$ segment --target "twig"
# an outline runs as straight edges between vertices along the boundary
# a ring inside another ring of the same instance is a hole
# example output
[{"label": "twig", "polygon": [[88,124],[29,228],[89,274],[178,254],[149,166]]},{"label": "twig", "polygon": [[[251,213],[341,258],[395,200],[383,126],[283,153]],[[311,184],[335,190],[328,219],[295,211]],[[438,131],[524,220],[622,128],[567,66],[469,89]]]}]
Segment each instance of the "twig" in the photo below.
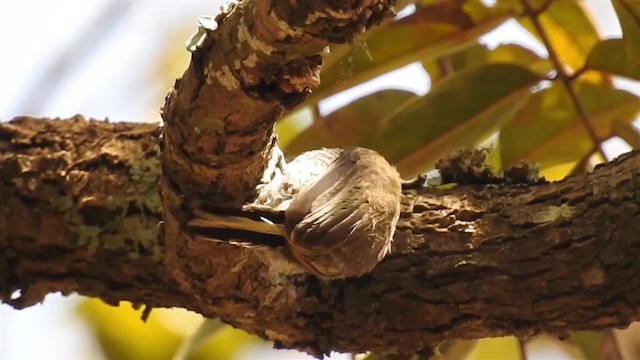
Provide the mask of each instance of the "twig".
[{"label": "twig", "polygon": [[555,0],[548,0],[544,3],[537,9],[535,11],[536,16],[546,11],[547,9]]},{"label": "twig", "polygon": [[442,78],[446,78],[452,74],[453,72],[453,67],[450,61],[450,57],[446,56],[441,56],[436,59],[436,61],[439,72],[442,77]]},{"label": "twig", "polygon": [[153,309],[153,307],[148,305],[145,305],[145,307],[142,313],[141,318],[142,321],[145,322],[147,321]]},{"label": "twig", "polygon": [[578,70],[569,76],[569,79],[572,81],[580,76],[585,73],[588,69],[587,65],[586,64],[583,66]]},{"label": "twig", "polygon": [[518,343],[520,351],[520,359],[523,360],[527,360],[527,358],[526,345],[527,341],[520,339],[518,339]]},{"label": "twig", "polygon": [[601,355],[605,358],[613,360],[623,360],[624,358],[622,354],[619,342],[613,329],[607,329],[602,332],[604,345],[601,351]]},{"label": "twig", "polygon": [[608,158],[605,153],[600,140],[596,133],[589,115],[572,87],[572,77],[567,74],[544,29],[538,18],[539,12],[532,7],[528,0],[521,0],[525,11],[524,14],[530,18],[540,37],[548,51],[550,58],[556,69],[558,79],[561,80],[578,114],[580,119],[588,133],[589,136],[594,144],[594,147],[606,162]]},{"label": "twig", "polygon": [[569,174],[569,176],[581,174],[583,174],[588,171],[586,171],[586,166],[589,160],[595,151],[595,148],[593,148],[587,152],[576,164]]}]

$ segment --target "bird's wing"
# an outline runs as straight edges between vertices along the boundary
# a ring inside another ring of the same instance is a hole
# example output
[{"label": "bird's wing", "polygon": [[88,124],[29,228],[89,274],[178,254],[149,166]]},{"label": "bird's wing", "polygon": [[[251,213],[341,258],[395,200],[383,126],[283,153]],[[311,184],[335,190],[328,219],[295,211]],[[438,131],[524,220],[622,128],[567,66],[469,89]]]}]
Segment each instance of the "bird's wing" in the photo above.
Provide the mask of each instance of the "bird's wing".
[{"label": "bird's wing", "polygon": [[312,186],[302,191],[293,200],[286,212],[285,228],[289,236],[289,241],[308,247],[316,247],[326,250],[343,241],[348,237],[356,223],[363,216],[359,210],[367,199],[361,194],[362,190],[357,181],[358,177],[355,158],[359,155],[354,153],[354,149],[346,149],[327,170],[325,174]]}]

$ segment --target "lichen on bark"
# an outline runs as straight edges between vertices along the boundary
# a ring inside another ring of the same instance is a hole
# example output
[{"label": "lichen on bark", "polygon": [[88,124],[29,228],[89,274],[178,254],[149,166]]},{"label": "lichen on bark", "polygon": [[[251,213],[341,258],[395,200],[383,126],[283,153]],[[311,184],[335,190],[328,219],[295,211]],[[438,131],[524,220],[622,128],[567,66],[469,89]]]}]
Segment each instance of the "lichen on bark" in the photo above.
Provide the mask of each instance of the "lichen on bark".
[{"label": "lichen on bark", "polygon": [[[315,354],[331,351],[423,352],[444,339],[495,336],[513,334],[526,338],[542,331],[560,336],[572,330],[620,327],[638,319],[640,269],[636,262],[640,254],[640,205],[640,152],[631,152],[585,176],[575,176],[556,183],[533,185],[511,184],[465,185],[443,190],[421,188],[404,190],[401,216],[391,254],[366,277],[328,282],[304,275],[273,279],[260,261],[247,250],[224,244],[186,242],[197,257],[168,256],[163,233],[157,239],[163,261],[158,261],[155,253],[142,246],[136,258],[128,244],[145,243],[148,233],[130,231],[124,246],[100,246],[93,252],[77,243],[79,230],[68,213],[80,212],[80,219],[108,223],[122,216],[144,228],[161,217],[145,205],[146,222],[129,192],[158,186],[154,176],[132,176],[128,162],[108,150],[134,144],[149,166],[158,168],[157,125],[87,122],[78,117],[67,121],[23,118],[0,126],[0,271],[1,300],[18,308],[38,303],[47,292],[58,291],[96,296],[114,305],[121,299],[159,307],[181,306],[275,341],[279,346],[302,349]],[[114,211],[101,194],[109,194],[129,206],[127,212]],[[87,172],[84,182],[66,179],[71,169]],[[81,211],[81,200],[93,196],[99,201]],[[177,271],[169,260],[184,262]],[[282,296],[273,295],[274,286],[280,286]],[[21,297],[10,296],[21,289]]]},{"label": "lichen on bark", "polygon": [[[241,6],[221,17],[218,29],[208,32],[182,79],[178,80],[163,109],[162,154],[158,154],[158,125],[88,122],[79,117],[65,121],[21,118],[0,126],[0,277],[0,299],[18,309],[39,302],[48,291],[77,292],[116,304],[122,299],[162,307],[180,306],[223,321],[276,342],[277,346],[301,349],[317,355],[331,351],[425,352],[442,340],[514,334],[524,338],[543,331],[560,336],[571,330],[619,327],[637,319],[640,245],[637,230],[640,225],[640,153],[632,152],[586,176],[573,177],[557,183],[531,186],[502,184],[488,186],[468,185],[440,191],[422,188],[405,190],[392,253],[367,277],[327,282],[306,275],[272,278],[263,264],[249,251],[235,246],[192,241],[182,230],[191,199],[203,196],[221,206],[237,207],[251,198],[274,146],[273,124],[283,111],[301,100],[315,84],[322,48],[330,42],[350,41],[354,35],[388,15],[393,1],[242,1]],[[222,81],[221,73],[236,81]]]}]

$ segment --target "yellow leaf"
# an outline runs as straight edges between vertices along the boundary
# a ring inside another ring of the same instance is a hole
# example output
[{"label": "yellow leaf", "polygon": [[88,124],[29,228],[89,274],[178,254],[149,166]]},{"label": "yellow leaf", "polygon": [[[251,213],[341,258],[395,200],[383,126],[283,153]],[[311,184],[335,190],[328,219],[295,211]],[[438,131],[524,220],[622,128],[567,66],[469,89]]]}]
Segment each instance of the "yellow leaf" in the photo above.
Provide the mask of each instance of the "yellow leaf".
[{"label": "yellow leaf", "polygon": [[146,323],[141,320],[142,311],[134,309],[131,303],[122,301],[118,307],[109,306],[98,299],[88,299],[79,304],[78,311],[87,320],[104,352],[108,358],[121,360],[132,359],[169,359],[181,341],[181,337],[173,331],[165,327],[152,312]]},{"label": "yellow leaf", "polygon": [[522,359],[519,342],[518,338],[512,337],[502,337],[498,338],[486,338],[478,340],[478,342],[474,350],[467,356],[465,360],[482,360],[505,359],[515,360]]},{"label": "yellow leaf", "polygon": [[[583,6],[580,1],[570,0],[564,0],[560,1],[553,1],[550,7],[540,15],[539,19],[546,33],[549,38],[553,48],[562,63],[575,70],[581,68],[585,62],[587,55],[599,40],[598,34],[593,23],[588,13]],[[536,37],[541,38],[528,17],[523,17],[518,21]]]},{"label": "yellow leaf", "polygon": [[[554,82],[551,86],[540,91],[533,95],[525,106],[515,115],[515,119],[500,131],[500,141],[503,163],[507,165],[522,160],[538,162],[542,170],[553,166],[578,161],[592,151],[594,144],[588,133],[565,88],[560,82]],[[600,140],[605,140],[613,134],[612,125],[613,120],[629,123],[633,121],[640,110],[640,97],[604,84],[594,84],[583,82],[575,82],[573,88],[578,98],[582,102],[596,133]]]}]

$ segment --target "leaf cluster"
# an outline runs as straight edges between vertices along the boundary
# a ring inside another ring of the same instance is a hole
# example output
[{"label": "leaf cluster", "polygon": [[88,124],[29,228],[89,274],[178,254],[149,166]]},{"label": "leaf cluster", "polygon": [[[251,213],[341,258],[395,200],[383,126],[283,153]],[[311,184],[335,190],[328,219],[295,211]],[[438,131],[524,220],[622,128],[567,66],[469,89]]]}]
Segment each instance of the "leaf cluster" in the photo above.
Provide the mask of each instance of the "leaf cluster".
[{"label": "leaf cluster", "polygon": [[[630,147],[638,147],[640,140],[637,129],[632,124],[640,110],[640,99],[637,94],[616,87],[618,78],[640,82],[640,26],[637,3],[626,0],[612,0],[623,31],[622,38],[601,40],[591,14],[581,1],[501,0],[492,3],[478,0],[438,0],[434,1],[418,1],[399,11],[400,16],[379,28],[364,34],[352,45],[335,48],[324,60],[320,86],[309,99],[279,122],[277,127],[281,142],[291,156],[313,148],[358,145],[374,148],[393,162],[404,176],[409,177],[432,168],[435,161],[456,149],[474,147],[488,140],[498,146],[499,169],[522,160],[539,163],[544,175],[552,180],[563,177],[572,171],[582,171],[593,154],[604,158],[602,143],[614,137],[621,137]],[[497,29],[501,34],[518,28],[532,38],[529,43],[503,43],[496,46],[487,43],[486,35]],[[421,78],[429,84],[429,90],[423,93],[401,89],[399,82],[418,82]],[[328,103],[355,93],[357,99],[329,113],[323,110]],[[407,66],[415,70],[410,75],[399,80],[400,72],[388,73]],[[386,86],[376,86],[381,77],[387,76]]]}]

